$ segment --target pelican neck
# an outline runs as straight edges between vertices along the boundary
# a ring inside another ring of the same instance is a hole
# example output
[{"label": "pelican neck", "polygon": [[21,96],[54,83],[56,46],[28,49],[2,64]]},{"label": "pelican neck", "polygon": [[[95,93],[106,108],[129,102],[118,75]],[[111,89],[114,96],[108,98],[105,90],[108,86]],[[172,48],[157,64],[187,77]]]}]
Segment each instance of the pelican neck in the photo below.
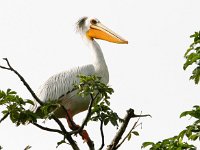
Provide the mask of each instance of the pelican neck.
[{"label": "pelican neck", "polygon": [[107,84],[109,79],[109,75],[108,70],[104,57],[103,53],[98,43],[94,40],[89,40],[88,43],[90,45],[88,45],[92,51],[93,64],[94,66],[96,75],[102,77],[102,81]]}]

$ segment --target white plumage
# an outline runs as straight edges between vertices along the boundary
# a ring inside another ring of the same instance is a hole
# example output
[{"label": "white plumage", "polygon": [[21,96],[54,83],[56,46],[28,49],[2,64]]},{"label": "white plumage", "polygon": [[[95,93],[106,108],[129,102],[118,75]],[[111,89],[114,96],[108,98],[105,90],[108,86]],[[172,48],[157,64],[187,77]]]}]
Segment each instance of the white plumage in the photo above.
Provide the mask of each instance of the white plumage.
[{"label": "white plumage", "polygon": [[77,83],[79,82],[79,78],[77,76],[81,74],[84,75],[91,75],[95,73],[94,66],[92,65],[89,65],[85,66],[74,68],[70,70],[61,72],[61,73],[56,74],[51,77],[39,88],[39,92],[37,94],[41,101],[45,102],[49,100],[56,100],[58,99],[62,96],[66,94],[71,91],[72,91],[74,82],[75,83]]},{"label": "white plumage", "polygon": [[[76,77],[81,74],[84,75],[95,75],[100,76],[103,83],[107,84],[109,80],[109,75],[107,66],[100,47],[94,39],[100,39],[116,43],[126,43],[128,42],[101,24],[99,20],[95,19],[90,19],[86,17],[82,17],[77,23],[77,30],[81,35],[91,49],[93,54],[93,63],[89,65],[79,67],[56,74],[49,78],[38,90],[37,95],[41,101],[46,102],[50,100],[60,100],[66,109],[69,110],[72,116],[87,109],[91,98],[83,98],[77,95],[77,91],[72,91],[74,83],[78,83],[80,78]],[[54,114],[58,117],[65,117],[65,112],[60,109]],[[35,104],[35,110],[37,107],[36,102]]]}]

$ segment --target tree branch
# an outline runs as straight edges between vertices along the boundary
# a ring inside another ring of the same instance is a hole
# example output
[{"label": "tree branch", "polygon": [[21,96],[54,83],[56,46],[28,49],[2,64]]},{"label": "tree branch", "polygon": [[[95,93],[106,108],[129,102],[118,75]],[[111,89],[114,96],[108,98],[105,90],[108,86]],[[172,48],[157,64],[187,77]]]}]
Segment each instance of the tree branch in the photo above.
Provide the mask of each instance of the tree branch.
[{"label": "tree branch", "polygon": [[[8,68],[3,66],[0,66],[0,68],[4,69],[9,70],[15,73],[19,78],[28,90],[36,101],[37,101],[42,107],[43,103],[36,95],[29,85],[25,80],[10,64],[8,59],[6,58],[2,58],[7,62]],[[64,134],[61,134],[65,136],[63,137],[67,139],[74,150],[79,150],[79,148],[74,140],[72,139],[71,134],[68,133],[70,132],[67,132],[61,121],[53,115],[52,116],[53,120],[58,124],[63,133]]]},{"label": "tree branch", "polygon": [[8,70],[9,70],[11,69],[3,66],[0,66],[0,68]]},{"label": "tree branch", "polygon": [[139,117],[136,122],[135,122],[133,126],[128,133],[124,138],[116,147],[117,150],[124,142],[128,137],[130,133],[131,134],[132,131],[136,128],[139,121],[141,117]]},{"label": "tree branch", "polygon": [[101,148],[100,146],[99,150],[102,150],[105,144],[104,142],[104,138],[103,125],[103,120],[101,120],[100,124],[100,128],[102,141]]},{"label": "tree branch", "polygon": [[32,123],[33,125],[43,130],[45,130],[51,132],[56,132],[60,134],[64,134],[63,133],[61,130],[48,128],[49,127],[44,127],[36,123]]},{"label": "tree branch", "polygon": [[129,122],[131,118],[140,117],[146,117],[151,115],[136,115],[135,116],[134,111],[133,109],[129,109],[128,111],[127,109],[127,113],[125,117],[124,116],[124,121],[121,126],[117,133],[112,141],[110,145],[108,145],[107,150],[116,150],[117,148],[117,144],[118,146],[119,141],[121,138],[126,129]]}]

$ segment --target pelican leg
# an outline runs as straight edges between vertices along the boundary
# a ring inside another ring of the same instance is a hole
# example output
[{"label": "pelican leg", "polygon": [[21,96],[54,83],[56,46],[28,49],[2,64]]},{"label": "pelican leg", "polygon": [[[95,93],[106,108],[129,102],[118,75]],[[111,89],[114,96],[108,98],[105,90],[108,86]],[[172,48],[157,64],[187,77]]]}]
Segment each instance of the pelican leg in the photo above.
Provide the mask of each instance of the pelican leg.
[{"label": "pelican leg", "polygon": [[[76,124],[73,120],[72,114],[70,110],[67,110],[68,114],[66,117],[68,125],[71,130],[76,130],[80,128],[80,126]],[[83,130],[79,133],[83,140],[88,143],[89,142],[90,144],[91,140],[86,130]]]}]

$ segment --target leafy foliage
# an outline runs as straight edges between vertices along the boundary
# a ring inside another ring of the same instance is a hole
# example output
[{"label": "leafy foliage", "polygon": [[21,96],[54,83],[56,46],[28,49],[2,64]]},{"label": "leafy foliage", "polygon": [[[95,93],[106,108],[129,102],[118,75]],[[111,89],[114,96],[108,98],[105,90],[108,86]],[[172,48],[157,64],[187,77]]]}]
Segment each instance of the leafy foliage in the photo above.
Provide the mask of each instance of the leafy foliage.
[{"label": "leafy foliage", "polygon": [[[181,113],[180,117],[184,117],[188,115],[192,118],[193,118],[195,119],[194,123],[188,126],[182,131],[177,135],[173,137],[165,139],[156,143],[152,142],[144,142],[142,146],[142,148],[149,147],[150,145],[150,150],[164,150],[168,149],[173,150],[196,150],[196,148],[195,146],[184,141],[184,139],[187,139],[187,141],[195,141],[198,139],[200,139],[200,106],[194,106],[192,110],[183,112]],[[188,49],[185,54],[186,61],[183,67],[184,71],[185,70],[189,67],[188,66],[195,64],[195,68],[192,73],[192,76],[189,78],[193,80],[194,80],[195,84],[198,84],[200,79],[200,31],[198,32],[196,32],[192,35],[189,37],[193,38],[193,42]]]},{"label": "leafy foliage", "polygon": [[24,100],[20,97],[18,96],[16,92],[11,90],[12,89],[9,89],[5,92],[0,90],[0,105],[2,105],[6,106],[6,109],[2,111],[3,115],[4,115],[2,119],[0,120],[2,121],[9,116],[10,116],[11,121],[17,125],[18,127],[20,124],[24,124],[29,120],[35,120],[35,114],[29,110],[27,110],[23,107],[27,104],[29,104],[33,105],[33,102],[30,100]]},{"label": "leafy foliage", "polygon": [[188,126],[176,136],[169,138],[163,140],[156,143],[150,142],[144,142],[142,146],[142,148],[144,148],[150,146],[150,150],[163,150],[167,149],[174,150],[196,150],[196,147],[193,145],[186,142],[184,142],[184,138],[185,138],[191,141],[195,141],[198,139],[200,139],[200,106],[194,106],[194,109],[190,111],[186,111],[182,113],[181,113],[180,117],[184,117],[188,115],[191,117],[196,118],[195,122],[191,125]]},{"label": "leafy foliage", "polygon": [[42,118],[47,119],[45,118],[50,118],[51,114],[60,106],[57,101],[50,101],[46,103],[38,109],[39,110],[35,113],[30,110],[25,108],[28,105],[34,105],[33,101],[31,100],[25,100],[18,96],[16,92],[11,90],[12,89],[7,89],[7,91],[5,92],[1,90],[0,91],[0,105],[4,105],[6,109],[2,111],[3,116],[0,122],[1,122],[9,116],[10,116],[11,121],[17,125],[18,126],[21,124],[25,124],[28,122],[37,122],[38,117],[39,118]]},{"label": "leafy foliage", "polygon": [[181,134],[185,135],[189,140],[193,140],[194,141],[198,139],[200,139],[200,106],[193,106],[193,109],[190,111],[186,111],[181,114],[180,117],[183,117],[189,115],[189,116],[194,118],[196,119],[194,123],[191,125],[187,126],[185,130],[183,130]]},{"label": "leafy foliage", "polygon": [[195,68],[192,73],[192,76],[189,78],[195,81],[195,84],[198,84],[200,79],[200,31],[198,32],[196,32],[192,35],[189,37],[193,38],[193,42],[190,46],[186,52],[184,56],[186,59],[186,61],[183,67],[185,71],[188,67],[189,66],[195,64]]},{"label": "leafy foliage", "polygon": [[88,120],[97,121],[103,121],[104,123],[104,125],[106,125],[110,122],[113,126],[117,126],[118,128],[118,123],[122,121],[124,121],[116,114],[118,113],[113,112],[110,107],[110,101],[109,103],[110,96],[114,91],[113,89],[101,82],[101,78],[93,75],[89,76],[85,76],[81,75],[79,76],[80,80],[80,83],[77,85],[75,85],[75,88],[77,88],[79,92],[77,93],[83,97],[89,97],[94,100],[93,105],[91,112],[90,119]]},{"label": "leafy foliage", "polygon": [[[51,119],[51,117],[58,108],[61,107],[60,102],[57,100],[51,100],[46,102],[42,105],[43,106],[38,107],[37,111],[35,112],[36,116],[36,118],[49,119]],[[34,120],[31,121],[34,122]]]},{"label": "leafy foliage", "polygon": [[197,119],[200,119],[200,106],[195,105],[194,107],[193,105],[193,109],[189,111],[186,111],[181,113],[180,117],[183,117],[188,115]]},{"label": "leafy foliage", "polygon": [[142,148],[144,148],[150,146],[152,146],[148,149],[153,150],[196,150],[196,148],[192,145],[191,145],[186,142],[181,141],[183,140],[182,137],[178,136],[175,136],[170,138],[165,139],[162,141],[156,142],[158,143],[148,142],[144,142],[142,146]]}]

